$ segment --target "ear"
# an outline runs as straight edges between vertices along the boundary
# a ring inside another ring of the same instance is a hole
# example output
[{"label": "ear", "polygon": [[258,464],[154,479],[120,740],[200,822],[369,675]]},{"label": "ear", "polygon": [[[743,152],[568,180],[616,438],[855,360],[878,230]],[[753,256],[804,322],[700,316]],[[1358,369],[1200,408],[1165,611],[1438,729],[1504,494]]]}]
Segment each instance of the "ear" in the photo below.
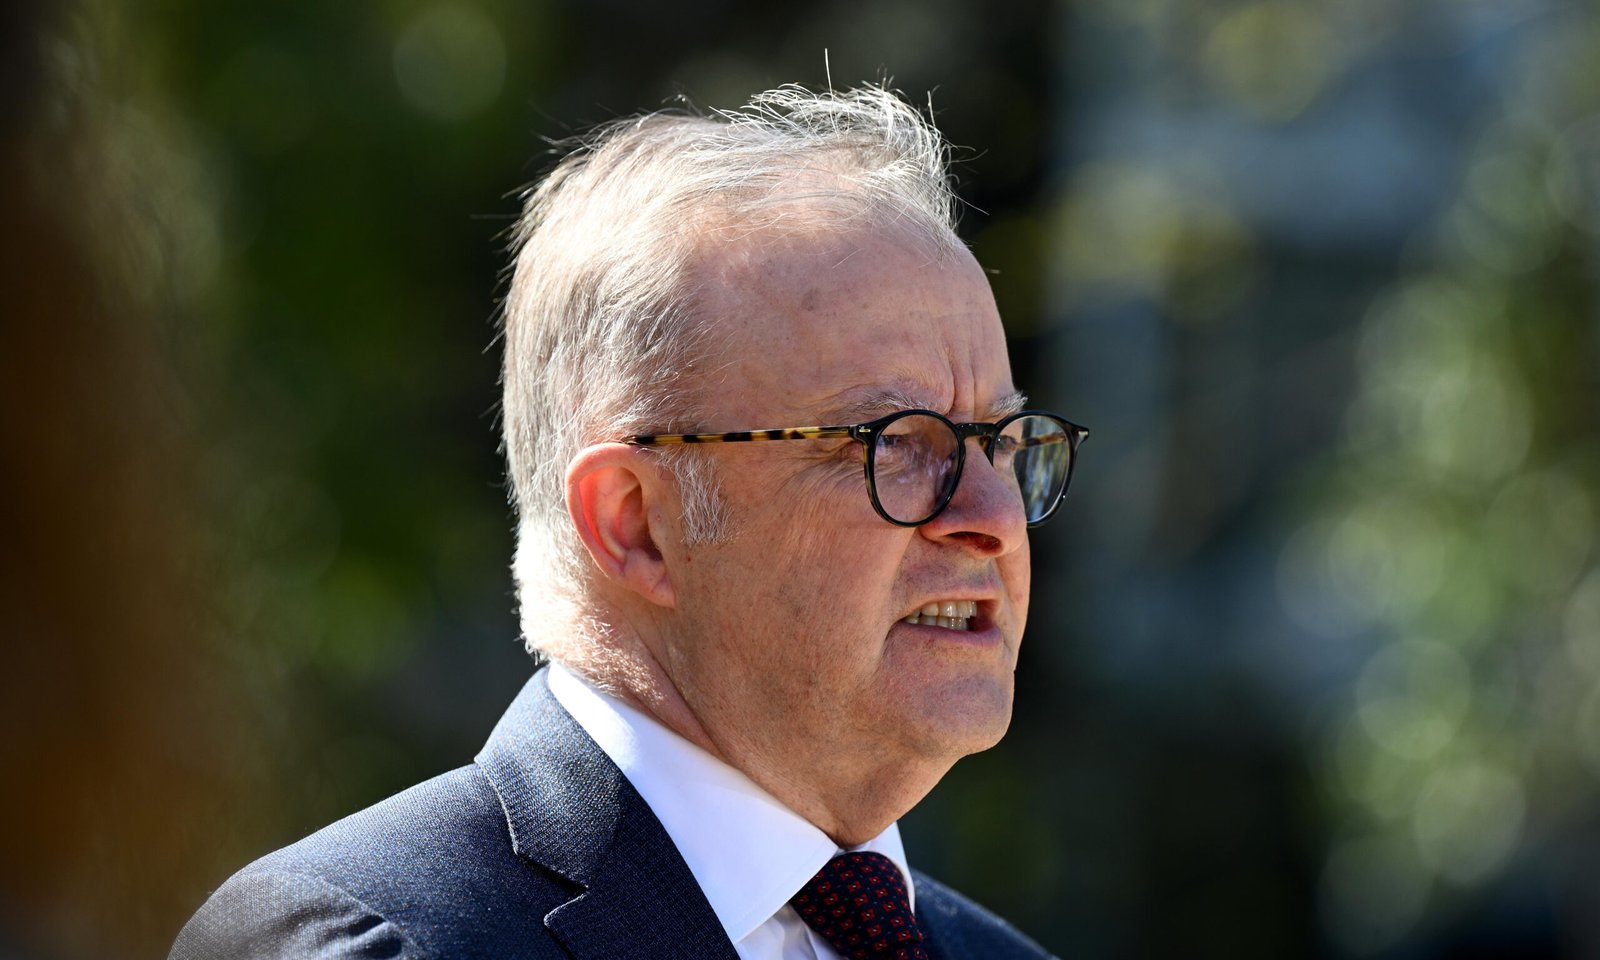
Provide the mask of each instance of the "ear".
[{"label": "ear", "polygon": [[656,536],[666,533],[653,525],[652,512],[665,492],[658,469],[635,447],[614,442],[585,447],[571,460],[566,473],[566,497],[571,521],[594,562],[605,576],[660,607],[675,607],[675,594]]}]

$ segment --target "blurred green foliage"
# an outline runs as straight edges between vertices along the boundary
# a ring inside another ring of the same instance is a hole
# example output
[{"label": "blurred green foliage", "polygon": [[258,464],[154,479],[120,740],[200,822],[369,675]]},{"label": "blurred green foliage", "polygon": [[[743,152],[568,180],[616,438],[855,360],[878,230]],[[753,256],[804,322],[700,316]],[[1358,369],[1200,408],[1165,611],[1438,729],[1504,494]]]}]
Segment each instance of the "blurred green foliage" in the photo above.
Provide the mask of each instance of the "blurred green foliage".
[{"label": "blurred green foliage", "polygon": [[1356,381],[1340,439],[1310,485],[1322,502],[1284,554],[1285,594],[1309,627],[1333,640],[1364,635],[1377,642],[1327,725],[1325,783],[1337,827],[1323,883],[1330,924],[1352,948],[1385,947],[1430,915],[1447,911],[1513,864],[1526,846],[1584,830],[1600,797],[1600,662],[1600,560],[1594,550],[1600,470],[1600,368],[1596,356],[1596,130],[1600,130],[1600,20],[1554,19],[1518,39],[1518,68],[1468,145],[1458,188],[1435,222],[1417,236],[1404,272],[1356,324]]}]

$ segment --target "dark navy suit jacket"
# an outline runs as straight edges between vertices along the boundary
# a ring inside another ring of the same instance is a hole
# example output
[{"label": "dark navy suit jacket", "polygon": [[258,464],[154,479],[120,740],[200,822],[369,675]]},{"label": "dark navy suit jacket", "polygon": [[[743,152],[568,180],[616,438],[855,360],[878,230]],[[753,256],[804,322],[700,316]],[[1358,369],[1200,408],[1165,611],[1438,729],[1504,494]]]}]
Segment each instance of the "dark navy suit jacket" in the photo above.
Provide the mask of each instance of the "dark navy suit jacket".
[{"label": "dark navy suit jacket", "polygon": [[[552,696],[542,670],[530,680],[498,725],[474,763],[418,785],[247,866],[221,887],[181,931],[170,960],[220,960],[224,958],[516,958],[737,960],[733,946],[668,835],[625,777]],[[1048,955],[1003,921],[918,872],[916,912],[935,958],[1040,958]]]}]

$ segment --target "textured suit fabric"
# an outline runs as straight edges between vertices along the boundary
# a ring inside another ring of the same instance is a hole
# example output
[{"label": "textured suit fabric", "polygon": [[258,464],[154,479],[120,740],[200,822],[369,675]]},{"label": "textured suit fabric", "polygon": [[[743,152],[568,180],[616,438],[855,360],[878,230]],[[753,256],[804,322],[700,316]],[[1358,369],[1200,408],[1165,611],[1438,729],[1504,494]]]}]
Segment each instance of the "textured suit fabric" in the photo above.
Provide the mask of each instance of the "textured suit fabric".
[{"label": "textured suit fabric", "polygon": [[[420,784],[251,864],[222,886],[180,932],[170,960],[219,960],[223,958],[518,958],[737,960],[737,955],[688,868],[654,815],[615,766],[550,694],[543,670],[532,678],[497,726],[475,763]],[[1034,958],[1048,955],[1001,920],[917,872],[917,913],[935,960]]]}]

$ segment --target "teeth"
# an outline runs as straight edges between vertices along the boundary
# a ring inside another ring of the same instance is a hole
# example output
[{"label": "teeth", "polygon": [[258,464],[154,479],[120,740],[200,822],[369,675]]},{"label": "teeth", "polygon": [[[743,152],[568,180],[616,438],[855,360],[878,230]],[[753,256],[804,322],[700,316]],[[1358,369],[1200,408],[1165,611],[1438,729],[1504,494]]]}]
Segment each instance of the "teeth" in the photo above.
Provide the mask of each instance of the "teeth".
[{"label": "teeth", "polygon": [[967,631],[971,629],[971,618],[975,617],[977,612],[977,601],[966,601],[949,601],[930,603],[904,619],[905,623],[913,624],[932,625],[947,629]]}]

